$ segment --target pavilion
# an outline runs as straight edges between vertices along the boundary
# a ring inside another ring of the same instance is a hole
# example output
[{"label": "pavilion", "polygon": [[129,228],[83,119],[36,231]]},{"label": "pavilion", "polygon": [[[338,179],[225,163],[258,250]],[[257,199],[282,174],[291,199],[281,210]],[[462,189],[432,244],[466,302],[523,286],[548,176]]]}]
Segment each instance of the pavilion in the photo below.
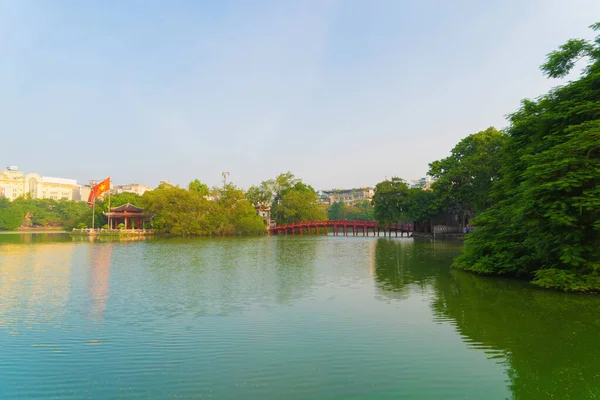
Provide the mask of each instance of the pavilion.
[{"label": "pavilion", "polygon": [[125,226],[125,229],[145,229],[145,223],[152,219],[144,213],[144,209],[128,203],[117,207],[112,207],[109,212],[102,213],[108,218],[108,223],[109,229],[117,229],[122,222]]}]

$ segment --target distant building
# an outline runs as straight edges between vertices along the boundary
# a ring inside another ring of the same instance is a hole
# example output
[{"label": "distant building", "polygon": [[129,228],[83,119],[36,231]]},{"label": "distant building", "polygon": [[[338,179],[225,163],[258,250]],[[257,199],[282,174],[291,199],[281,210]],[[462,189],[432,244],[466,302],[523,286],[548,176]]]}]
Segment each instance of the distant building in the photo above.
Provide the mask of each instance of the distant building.
[{"label": "distant building", "polygon": [[126,185],[116,185],[111,188],[111,194],[129,193],[133,193],[137,194],[141,196],[147,191],[153,190],[150,186],[139,184],[133,183]]},{"label": "distant building", "polygon": [[59,178],[42,176],[32,173],[26,175],[15,166],[9,166],[4,170],[0,171],[0,196],[6,197],[11,201],[19,197],[24,196],[34,199],[76,200],[79,193],[79,187],[74,179]]},{"label": "distant building", "polygon": [[344,189],[323,190],[318,192],[319,200],[321,203],[330,204],[342,201],[348,205],[358,203],[365,201],[370,201],[374,195],[374,188],[370,187],[362,187],[364,188]]},{"label": "distant building", "polygon": [[160,180],[159,183],[159,187],[160,185],[164,185],[176,187],[179,187],[177,186],[171,182],[167,180]]},{"label": "distant building", "polygon": [[[76,200],[83,201],[88,201],[90,193],[91,193],[93,186],[97,185],[100,182],[96,180],[91,180],[86,184],[80,185],[79,190],[78,196],[77,196]],[[99,198],[103,198],[104,194],[104,193],[97,197]]]},{"label": "distant building", "polygon": [[428,176],[416,180],[412,180],[410,183],[410,188],[421,188],[425,190],[427,190],[431,189],[431,186],[437,179],[434,178],[428,175]]}]

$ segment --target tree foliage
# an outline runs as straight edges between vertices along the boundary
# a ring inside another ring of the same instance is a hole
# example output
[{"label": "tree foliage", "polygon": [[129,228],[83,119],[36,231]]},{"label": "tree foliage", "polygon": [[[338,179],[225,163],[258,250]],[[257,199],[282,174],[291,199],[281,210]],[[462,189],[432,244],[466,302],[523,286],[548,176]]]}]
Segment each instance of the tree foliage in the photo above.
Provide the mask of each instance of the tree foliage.
[{"label": "tree foliage", "polygon": [[273,209],[278,223],[282,224],[295,222],[327,220],[326,208],[318,203],[318,197],[315,190],[309,185],[307,185],[298,180],[293,186],[286,189],[281,192],[280,198],[279,202],[274,205]]},{"label": "tree foliage", "polygon": [[369,200],[365,200],[353,205],[348,205],[342,201],[332,203],[327,210],[327,216],[329,220],[374,220],[375,218],[373,206]]},{"label": "tree foliage", "polygon": [[[127,192],[123,192],[115,195],[111,195],[110,200],[110,208],[122,206],[128,203],[136,206],[140,206],[142,197],[136,193]],[[108,210],[108,200],[106,197],[103,202],[104,207],[106,212]]]},{"label": "tree foliage", "polygon": [[[0,197],[0,229],[5,230],[13,230],[22,226],[35,227],[72,229],[82,223],[87,226],[91,225],[91,211],[85,202],[72,201],[68,200],[40,199],[31,199],[23,197],[18,198],[11,202],[4,197]],[[101,214],[102,209],[98,210]]]},{"label": "tree foliage", "polygon": [[214,200],[209,200],[202,190],[198,191],[195,185],[190,185],[190,190],[168,185],[161,186],[154,190],[145,192],[141,199],[141,203],[147,213],[153,215],[153,226],[159,232],[185,236],[238,235],[256,235],[265,233],[265,227],[261,217],[256,214],[256,210],[246,198],[245,193],[232,184],[228,184],[223,188],[216,188],[207,194]]},{"label": "tree foliage", "polygon": [[392,177],[391,180],[386,180],[381,182],[376,185],[374,195],[372,201],[374,208],[374,214],[375,218],[381,226],[386,226],[406,221],[407,216],[405,214],[409,188],[405,181],[396,177]]},{"label": "tree foliage", "polygon": [[188,188],[190,191],[194,191],[198,193],[202,196],[208,196],[210,191],[209,187],[198,179],[195,179],[189,183]]},{"label": "tree foliage", "polygon": [[472,211],[476,213],[485,210],[492,202],[489,196],[493,183],[500,179],[500,170],[502,159],[502,149],[507,136],[492,127],[483,131],[470,135],[463,139],[453,148],[449,157],[430,163],[429,174],[438,180],[432,186],[445,207],[458,207]]},{"label": "tree foliage", "polygon": [[279,174],[276,178],[262,182],[259,186],[252,186],[247,193],[248,198],[255,207],[264,207],[270,204],[271,208],[271,215],[275,220],[277,224],[307,221],[326,220],[327,216],[324,206],[319,204],[317,193],[311,186],[304,183],[301,179],[297,178],[290,172]]},{"label": "tree foliage", "polygon": [[506,274],[533,276],[533,283],[543,287],[572,291],[600,291],[600,35],[594,43],[569,42],[551,55],[542,68],[550,76],[562,76],[570,70],[577,58],[583,54],[591,58],[590,64],[580,79],[557,88],[535,101],[525,100],[518,111],[509,117],[511,124],[507,131],[509,136],[502,161],[502,178],[494,187],[496,203],[474,221],[478,228],[468,240],[464,253],[455,260],[456,267],[481,273]]}]

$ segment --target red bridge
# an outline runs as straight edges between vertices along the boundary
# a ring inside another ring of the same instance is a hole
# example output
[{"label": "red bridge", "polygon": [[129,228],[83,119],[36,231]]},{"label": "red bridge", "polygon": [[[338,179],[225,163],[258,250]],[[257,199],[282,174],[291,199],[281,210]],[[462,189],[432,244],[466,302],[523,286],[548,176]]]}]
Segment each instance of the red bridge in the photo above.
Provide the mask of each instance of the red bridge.
[{"label": "red bridge", "polygon": [[413,232],[413,223],[401,224],[396,224],[384,227],[380,227],[377,221],[345,220],[332,220],[330,221],[314,221],[284,224],[269,228],[270,233],[285,234],[291,233],[293,236],[298,232],[301,236],[305,231],[309,236],[313,229],[317,236],[323,227],[323,234],[328,234],[331,227],[333,235],[339,235],[341,230],[342,236],[348,236],[351,228],[352,232],[352,236],[358,236],[362,231],[362,236],[369,236],[369,229],[373,234],[373,236],[380,236],[380,231],[385,236],[392,236],[393,231],[398,238],[399,231],[401,238],[406,231],[408,237],[408,233]]}]

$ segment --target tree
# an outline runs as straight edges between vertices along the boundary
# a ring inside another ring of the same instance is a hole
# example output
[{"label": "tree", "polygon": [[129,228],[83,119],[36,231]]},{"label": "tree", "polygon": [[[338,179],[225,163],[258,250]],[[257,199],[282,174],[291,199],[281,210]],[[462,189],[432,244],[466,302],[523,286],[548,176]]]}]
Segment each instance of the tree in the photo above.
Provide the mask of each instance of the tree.
[{"label": "tree", "polygon": [[430,163],[429,174],[438,180],[432,185],[446,207],[457,206],[475,213],[485,210],[492,202],[489,196],[493,183],[500,179],[500,171],[502,156],[502,149],[506,139],[506,135],[492,127],[471,135],[463,139],[453,148],[449,157]]},{"label": "tree", "polygon": [[408,192],[408,186],[405,181],[394,176],[391,180],[386,180],[381,182],[376,185],[372,202],[374,206],[374,216],[381,226],[387,226],[401,222],[406,221],[405,209]]},{"label": "tree", "polygon": [[228,184],[223,188],[216,188],[208,194],[215,200],[208,200],[202,191],[188,190],[168,185],[162,186],[152,191],[145,192],[142,198],[142,203],[148,213],[154,215],[153,222],[154,227],[157,231],[167,233],[184,236],[237,235],[256,235],[265,233],[265,228],[261,217],[256,215],[256,211],[250,202],[245,198],[245,193],[232,184]]},{"label": "tree", "polygon": [[208,186],[197,179],[191,181],[188,186],[188,190],[193,191],[194,191],[205,197],[209,195],[209,191],[210,191]]},{"label": "tree", "polygon": [[273,199],[273,194],[272,189],[267,182],[263,182],[258,186],[253,185],[247,190],[246,195],[247,199],[251,202],[254,207],[259,208],[263,208],[270,207]]},{"label": "tree", "polygon": [[329,220],[342,220],[347,219],[348,211],[348,206],[342,201],[337,202],[333,202],[327,210],[327,215]]},{"label": "tree", "polygon": [[21,206],[17,203],[11,203],[5,196],[0,196],[0,230],[14,230],[20,227],[23,223],[25,214]]},{"label": "tree", "polygon": [[[120,206],[128,203],[136,206],[140,206],[142,197],[136,193],[128,192],[122,192],[122,193],[111,195],[110,204],[111,208]],[[106,205],[106,211],[108,211],[108,200],[109,199],[105,198],[104,205]]]},{"label": "tree", "polygon": [[[85,202],[66,200],[42,199],[32,199],[24,197],[20,197],[11,202],[4,197],[0,197],[0,229],[15,229],[21,226],[44,227],[60,227],[69,230],[81,224],[86,224],[91,227],[91,211]],[[97,207],[96,211],[97,215],[97,221],[102,221],[102,208]]]},{"label": "tree", "polygon": [[[520,109],[509,117],[508,139],[502,159],[501,178],[494,186],[494,197],[498,202],[474,220],[478,228],[467,240],[468,245],[454,263],[456,267],[481,273],[521,275],[533,277],[533,283],[543,287],[572,291],[600,291],[600,171],[600,36],[593,42],[571,41],[549,56],[542,69],[550,77],[563,76],[572,68],[577,58],[583,55],[589,57],[590,63],[580,79],[552,90],[535,101],[524,100]],[[600,31],[600,24],[594,24],[593,28]]]},{"label": "tree", "polygon": [[329,220],[375,220],[373,206],[369,200],[364,200],[364,201],[351,205],[346,205],[346,203],[342,201],[332,203],[327,210],[327,215]]},{"label": "tree", "polygon": [[[547,77],[554,78],[561,78],[566,76],[572,69],[577,61],[587,57],[591,61],[583,73],[589,75],[593,73],[595,68],[598,68],[597,62],[600,58],[600,34],[595,38],[595,43],[590,42],[583,39],[570,39],[557,50],[548,54],[546,62],[540,68]],[[600,31],[600,22],[590,25],[590,28],[596,31]]]},{"label": "tree", "polygon": [[429,231],[431,230],[432,220],[444,209],[440,201],[440,197],[436,191],[430,190],[424,190],[421,188],[411,188],[408,191],[405,203],[405,214],[407,219],[413,222],[415,229],[416,230],[420,223],[422,229]]},{"label": "tree", "polygon": [[300,181],[297,181],[294,186],[283,191],[279,203],[273,207],[276,220],[280,224],[308,221],[318,221],[327,219],[327,215],[324,207],[318,204],[318,197],[315,190],[309,185],[307,185]]},{"label": "tree", "polygon": [[148,214],[154,215],[152,222],[155,229],[160,232],[169,233],[182,236],[197,235],[209,235],[213,232],[211,228],[207,223],[208,201],[198,194],[198,192],[188,190],[169,185],[165,185],[154,190],[145,192],[142,198],[142,204]]},{"label": "tree", "polygon": [[325,208],[318,203],[318,197],[315,190],[311,186],[304,183],[301,179],[297,178],[290,172],[280,174],[274,179],[262,182],[260,186],[252,186],[248,191],[247,196],[254,206],[262,206],[271,203],[271,216],[279,224],[285,223],[327,219]]}]

